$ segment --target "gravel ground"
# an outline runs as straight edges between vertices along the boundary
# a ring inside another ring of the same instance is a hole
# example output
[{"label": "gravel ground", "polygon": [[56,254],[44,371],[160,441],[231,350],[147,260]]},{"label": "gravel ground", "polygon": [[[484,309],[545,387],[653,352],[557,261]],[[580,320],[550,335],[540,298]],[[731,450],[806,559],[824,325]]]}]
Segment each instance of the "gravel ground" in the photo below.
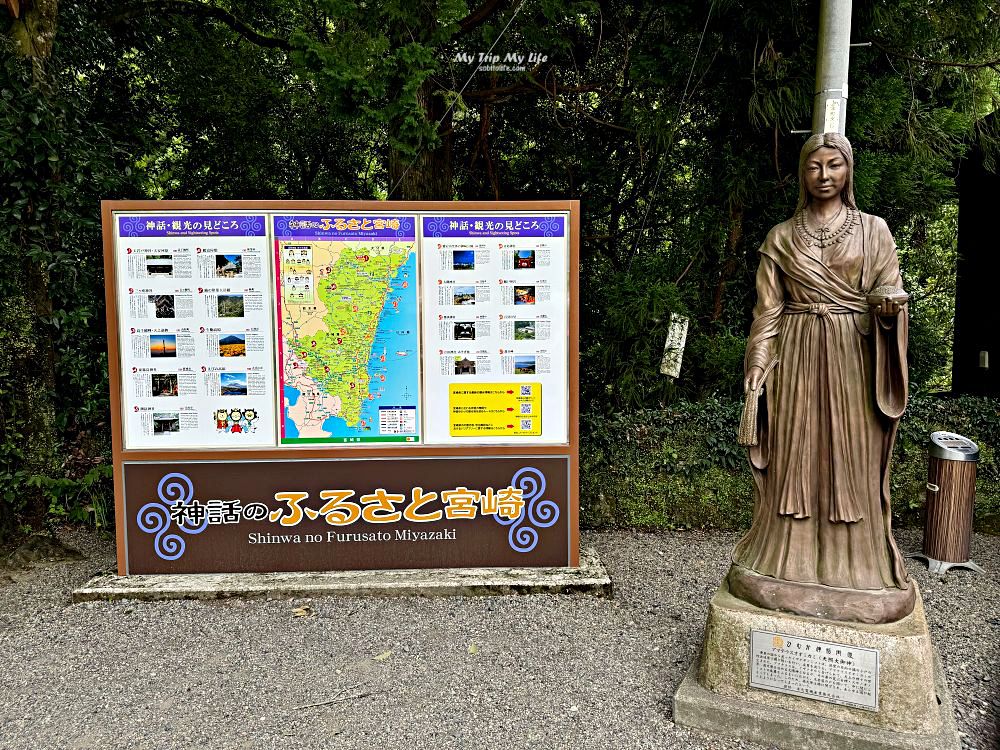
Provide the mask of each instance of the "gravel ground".
[{"label": "gravel ground", "polygon": [[[615,583],[614,599],[546,595],[447,599],[337,599],[70,603],[70,590],[114,566],[113,541],[89,532],[71,529],[63,539],[86,555],[83,561],[40,566],[0,576],[0,648],[5,664],[0,680],[0,748],[680,748],[724,750],[759,746],[683,729],[672,723],[671,697],[699,648],[708,602],[726,569],[735,534],[688,532],[653,534],[617,532],[584,535],[584,543],[596,546]],[[929,574],[921,562],[909,561],[909,569],[922,586],[931,627],[953,695],[965,749],[984,750],[1000,747],[1000,537],[975,536],[972,557],[990,572],[984,577],[963,570],[944,577]],[[903,549],[919,548],[919,535],[908,531],[899,535]]]}]

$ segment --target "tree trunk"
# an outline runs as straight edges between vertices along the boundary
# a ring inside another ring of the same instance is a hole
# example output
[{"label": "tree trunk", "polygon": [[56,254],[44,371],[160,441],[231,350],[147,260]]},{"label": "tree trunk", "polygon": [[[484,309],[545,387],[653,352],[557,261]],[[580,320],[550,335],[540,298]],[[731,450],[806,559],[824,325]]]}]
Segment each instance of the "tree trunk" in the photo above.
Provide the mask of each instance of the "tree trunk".
[{"label": "tree trunk", "polygon": [[39,67],[50,57],[56,32],[57,10],[57,0],[34,0],[19,6],[19,17],[15,18],[10,28],[9,35],[13,43],[15,53],[30,60]]},{"label": "tree trunk", "polygon": [[731,201],[730,208],[730,224],[726,247],[727,251],[727,257],[722,266],[713,297],[713,307],[710,320],[714,322],[720,320],[724,311],[725,291],[727,283],[738,268],[737,259],[738,253],[741,246],[743,234],[743,207]]},{"label": "tree trunk", "polygon": [[[438,128],[440,143],[433,148],[423,143],[417,145],[417,152],[415,156],[395,147],[390,151],[388,169],[390,199],[416,200],[452,200],[454,196],[452,158],[452,146],[453,138],[450,112]],[[444,116],[447,106],[443,98],[434,94],[432,81],[426,80],[417,91],[418,102],[428,122],[436,123]],[[392,123],[393,136],[398,136],[401,123]]]}]

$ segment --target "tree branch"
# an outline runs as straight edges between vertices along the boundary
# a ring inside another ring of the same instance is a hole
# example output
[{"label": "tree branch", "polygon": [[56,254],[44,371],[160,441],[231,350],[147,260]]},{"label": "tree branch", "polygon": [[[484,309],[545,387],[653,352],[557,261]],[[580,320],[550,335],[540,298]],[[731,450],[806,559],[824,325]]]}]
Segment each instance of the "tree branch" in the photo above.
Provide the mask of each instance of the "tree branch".
[{"label": "tree branch", "polygon": [[[543,85],[528,77],[527,82],[523,82],[509,86],[467,91],[462,94],[463,98],[474,99],[493,98],[523,93],[544,94],[551,96],[552,92]],[[599,86],[582,85],[570,87],[559,87],[557,93],[579,93],[592,92],[607,93]]]},{"label": "tree branch", "polygon": [[467,99],[488,99],[508,96],[520,93],[524,93],[533,92],[533,88],[524,83],[520,83],[509,86],[475,90],[467,90],[462,94],[462,98]]},{"label": "tree branch", "polygon": [[119,23],[134,17],[168,14],[185,15],[194,14],[204,18],[211,18],[219,21],[248,41],[260,47],[290,51],[295,47],[286,39],[267,35],[257,31],[231,13],[221,8],[194,0],[146,0],[131,7],[127,7],[108,18],[111,23]]},{"label": "tree branch", "polygon": [[459,24],[461,34],[466,34],[476,29],[492,16],[503,3],[505,0],[488,0],[482,5],[460,21]]},{"label": "tree branch", "polygon": [[553,78],[553,90],[549,90],[546,84],[539,83],[532,76],[526,77],[530,83],[539,88],[555,103],[559,101],[570,106],[576,111],[600,125],[630,133],[634,133],[635,131],[598,118],[588,112],[576,102],[567,102],[559,98],[559,93],[579,93],[591,91],[606,93],[601,87],[591,86],[565,87],[559,90],[557,82]]},{"label": "tree branch", "polygon": [[905,54],[891,49],[878,42],[873,40],[872,44],[887,55],[891,55],[909,61],[929,65],[972,69],[993,68],[1000,64],[1000,58],[978,63],[951,61],[943,61],[933,60]]}]

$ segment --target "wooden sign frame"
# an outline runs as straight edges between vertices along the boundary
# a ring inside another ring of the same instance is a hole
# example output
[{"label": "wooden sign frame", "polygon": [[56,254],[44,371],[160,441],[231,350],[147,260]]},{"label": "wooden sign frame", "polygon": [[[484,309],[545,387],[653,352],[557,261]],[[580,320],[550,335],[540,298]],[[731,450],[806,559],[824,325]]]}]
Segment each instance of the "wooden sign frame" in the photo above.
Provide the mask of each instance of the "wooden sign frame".
[{"label": "wooden sign frame", "polygon": [[[464,202],[442,201],[183,201],[114,201],[102,201],[107,334],[115,501],[118,573],[123,576],[134,572],[129,565],[126,530],[125,465],[210,463],[221,464],[306,460],[429,459],[512,458],[525,456],[568,459],[566,518],[568,526],[568,566],[579,567],[579,271],[580,201],[480,201]],[[158,450],[125,448],[123,418],[123,386],[116,250],[114,221],[117,213],[155,212],[162,213],[179,212],[377,212],[470,214],[480,212],[566,212],[568,216],[569,277],[568,342],[568,444],[467,445],[455,446],[418,444],[330,445],[308,445],[291,447],[206,449],[172,448]],[[422,562],[416,567],[450,567]]]}]

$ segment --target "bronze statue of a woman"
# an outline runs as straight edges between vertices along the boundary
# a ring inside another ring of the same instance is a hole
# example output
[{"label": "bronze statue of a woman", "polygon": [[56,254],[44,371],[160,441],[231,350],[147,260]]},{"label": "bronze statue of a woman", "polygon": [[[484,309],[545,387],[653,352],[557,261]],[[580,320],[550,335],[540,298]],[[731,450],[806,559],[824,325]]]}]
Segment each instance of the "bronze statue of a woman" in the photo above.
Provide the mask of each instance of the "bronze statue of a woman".
[{"label": "bronze statue of a woman", "polygon": [[912,612],[915,591],[892,536],[888,472],[897,425],[907,401],[907,312],[895,244],[884,219],[858,211],[853,194],[853,151],[847,139],[836,133],[812,135],[802,149],[799,166],[800,198],[794,216],[771,229],[761,248],[756,280],[757,298],[745,359],[745,385],[749,399],[762,392],[750,441],[750,461],[755,481],[755,507],[752,528],[733,550],[729,584],[732,594],[764,608],[837,620],[875,623],[895,621]]}]

